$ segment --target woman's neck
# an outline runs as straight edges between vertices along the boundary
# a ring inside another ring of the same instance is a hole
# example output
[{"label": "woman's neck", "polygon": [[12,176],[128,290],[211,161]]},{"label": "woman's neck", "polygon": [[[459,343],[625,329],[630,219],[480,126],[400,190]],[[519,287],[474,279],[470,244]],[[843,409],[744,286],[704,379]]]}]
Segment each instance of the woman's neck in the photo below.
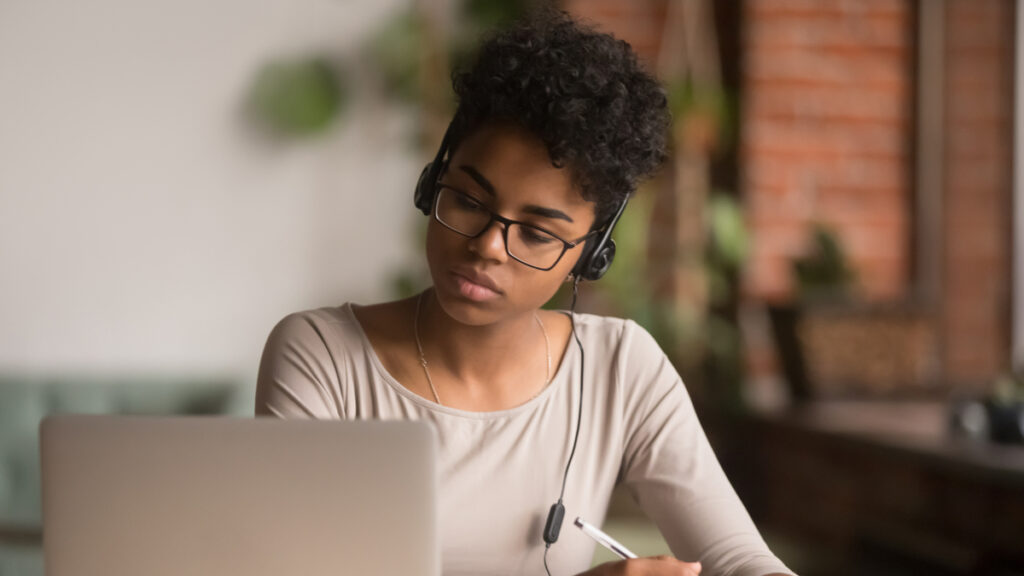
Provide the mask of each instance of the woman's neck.
[{"label": "woman's neck", "polygon": [[445,396],[482,399],[514,398],[528,393],[527,398],[547,385],[550,345],[534,311],[528,312],[489,325],[475,326],[460,323],[451,318],[440,306],[433,291],[429,290],[420,296],[419,339],[433,379],[443,404]]}]

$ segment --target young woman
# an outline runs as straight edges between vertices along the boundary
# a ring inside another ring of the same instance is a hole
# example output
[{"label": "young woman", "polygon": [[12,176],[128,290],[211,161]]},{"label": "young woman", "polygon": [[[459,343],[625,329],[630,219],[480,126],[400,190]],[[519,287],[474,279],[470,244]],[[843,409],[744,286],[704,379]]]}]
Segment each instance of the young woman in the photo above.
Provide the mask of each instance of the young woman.
[{"label": "young woman", "polygon": [[669,118],[662,88],[643,70],[627,44],[581,26],[563,14],[546,13],[487,40],[472,68],[453,77],[459,106],[435,161],[427,166],[416,191],[415,204],[430,216],[425,251],[434,286],[413,298],[369,306],[349,304],[288,315],[271,331],[260,366],[256,413],[286,418],[427,420],[436,427],[440,443],[440,502],[443,570],[446,575],[537,574],[543,568],[560,575],[584,573],[590,565],[595,543],[576,529],[564,529],[554,545],[546,527],[552,502],[564,507],[564,516],[602,522],[613,486],[623,482],[658,526],[676,556],[608,562],[585,574],[708,575],[758,576],[789,571],[767,548],[713,455],[681,379],[651,336],[630,320],[541,310],[564,282],[599,278],[615,253],[607,237],[638,181],[651,175],[663,159]]}]

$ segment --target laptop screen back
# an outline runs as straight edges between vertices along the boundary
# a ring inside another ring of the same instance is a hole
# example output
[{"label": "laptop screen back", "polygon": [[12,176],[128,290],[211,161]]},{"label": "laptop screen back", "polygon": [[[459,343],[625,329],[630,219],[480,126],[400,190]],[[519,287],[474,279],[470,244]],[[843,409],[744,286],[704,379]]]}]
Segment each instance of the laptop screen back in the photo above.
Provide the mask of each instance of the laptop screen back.
[{"label": "laptop screen back", "polygon": [[278,576],[282,574],[323,575],[356,574],[434,576],[441,574],[436,507],[436,436],[427,424],[415,422],[322,422],[267,419],[59,416],[46,419],[41,427],[45,564],[47,576],[225,575]]}]

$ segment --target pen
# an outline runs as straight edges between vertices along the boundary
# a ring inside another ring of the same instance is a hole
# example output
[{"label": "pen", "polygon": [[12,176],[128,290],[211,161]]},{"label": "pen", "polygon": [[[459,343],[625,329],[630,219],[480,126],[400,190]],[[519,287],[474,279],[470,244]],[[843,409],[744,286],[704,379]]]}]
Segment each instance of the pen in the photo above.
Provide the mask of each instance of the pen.
[{"label": "pen", "polygon": [[620,543],[612,538],[601,530],[577,517],[573,523],[590,537],[613,552],[623,559],[630,559],[637,558],[637,556]]}]

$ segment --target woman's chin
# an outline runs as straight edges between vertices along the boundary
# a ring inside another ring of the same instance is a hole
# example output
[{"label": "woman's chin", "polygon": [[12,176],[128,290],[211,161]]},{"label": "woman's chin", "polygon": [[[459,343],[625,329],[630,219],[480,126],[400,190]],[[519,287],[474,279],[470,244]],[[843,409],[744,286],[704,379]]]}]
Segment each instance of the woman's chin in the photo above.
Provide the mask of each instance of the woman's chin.
[{"label": "woman's chin", "polygon": [[491,299],[481,301],[466,297],[459,293],[451,293],[444,290],[440,290],[435,286],[434,291],[437,301],[444,312],[455,321],[461,324],[473,326],[481,326],[497,322],[501,317],[501,311],[495,308],[498,301]]}]

